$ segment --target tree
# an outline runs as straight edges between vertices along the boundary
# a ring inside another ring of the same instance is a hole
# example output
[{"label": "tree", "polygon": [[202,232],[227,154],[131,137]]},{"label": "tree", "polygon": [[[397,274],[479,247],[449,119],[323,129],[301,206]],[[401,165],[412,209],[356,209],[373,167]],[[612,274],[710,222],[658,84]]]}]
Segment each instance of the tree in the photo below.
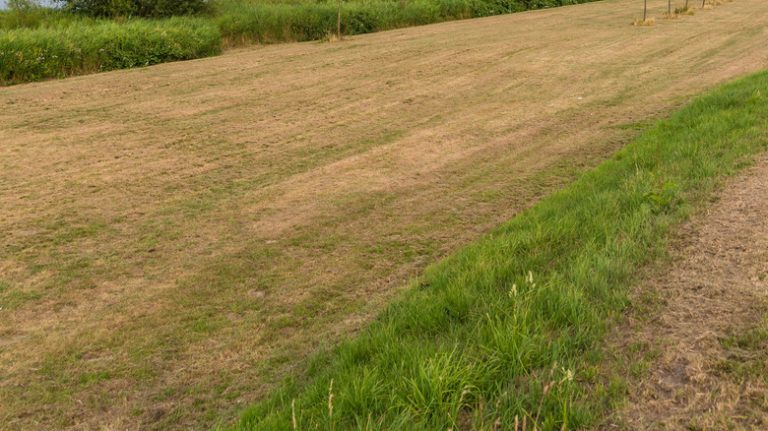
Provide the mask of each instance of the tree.
[{"label": "tree", "polygon": [[9,9],[16,11],[24,12],[28,12],[36,9],[40,7],[34,0],[9,0],[7,3]]},{"label": "tree", "polygon": [[342,36],[341,35],[341,16],[342,0],[338,0],[337,19],[337,36],[338,40],[341,40]]},{"label": "tree", "polygon": [[97,17],[141,16],[146,17],[165,17],[179,15],[189,15],[201,13],[208,9],[209,5],[208,0],[57,0],[65,5],[71,11]]},{"label": "tree", "polygon": [[647,19],[647,0],[644,0],[644,8],[643,21],[645,22]]}]

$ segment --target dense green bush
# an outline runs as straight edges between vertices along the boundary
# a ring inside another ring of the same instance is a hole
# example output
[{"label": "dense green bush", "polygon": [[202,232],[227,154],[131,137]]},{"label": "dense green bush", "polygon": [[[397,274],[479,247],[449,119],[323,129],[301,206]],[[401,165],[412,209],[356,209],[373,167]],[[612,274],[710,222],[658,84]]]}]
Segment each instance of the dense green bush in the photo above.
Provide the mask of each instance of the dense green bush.
[{"label": "dense green bush", "polygon": [[23,29],[0,31],[0,84],[10,84],[91,72],[150,65],[163,62],[196,58],[217,54],[220,50],[221,35],[215,25],[209,21],[195,18],[174,18],[160,21],[134,20],[121,23],[109,21],[99,21],[90,25],[68,26],[53,28]]},{"label": "dense green bush", "polygon": [[57,0],[65,4],[68,10],[96,17],[123,17],[130,16],[153,17],[163,17],[198,14],[208,10],[208,0]]}]

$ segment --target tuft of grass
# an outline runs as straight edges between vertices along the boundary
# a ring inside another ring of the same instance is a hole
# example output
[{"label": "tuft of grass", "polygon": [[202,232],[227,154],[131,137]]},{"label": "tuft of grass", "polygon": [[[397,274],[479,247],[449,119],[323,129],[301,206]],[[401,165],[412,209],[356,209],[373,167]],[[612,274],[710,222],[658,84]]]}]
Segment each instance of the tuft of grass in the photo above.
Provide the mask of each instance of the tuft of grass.
[{"label": "tuft of grass", "polygon": [[359,336],[315,357],[301,379],[287,381],[269,398],[246,409],[235,430],[326,429],[330,430],[517,429],[576,429],[595,424],[615,397],[621,397],[621,384],[614,382],[604,389],[593,368],[601,361],[601,339],[627,305],[627,292],[639,267],[664,254],[666,233],[686,218],[693,206],[703,205],[724,176],[732,174],[756,153],[768,149],[768,73],[761,73],[722,87],[661,122],[573,185],[547,198],[477,242],[434,265]]},{"label": "tuft of grass", "polygon": [[653,26],[655,23],[655,18],[648,18],[644,20],[642,19],[637,19],[633,22],[632,26]]},{"label": "tuft of grass", "polygon": [[755,327],[743,332],[731,335],[720,340],[721,345],[728,353],[728,358],[723,360],[716,368],[729,375],[737,382],[743,382],[750,379],[759,379],[766,383],[768,383],[768,348],[768,316]]}]

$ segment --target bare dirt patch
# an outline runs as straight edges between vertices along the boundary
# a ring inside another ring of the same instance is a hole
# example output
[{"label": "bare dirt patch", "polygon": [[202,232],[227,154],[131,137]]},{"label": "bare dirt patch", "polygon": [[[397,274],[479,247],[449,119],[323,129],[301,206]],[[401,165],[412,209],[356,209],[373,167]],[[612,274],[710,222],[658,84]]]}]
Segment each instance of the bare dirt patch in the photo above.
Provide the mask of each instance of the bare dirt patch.
[{"label": "bare dirt patch", "polygon": [[629,403],[607,429],[656,430],[707,430],[744,429],[763,430],[768,428],[768,323],[768,171],[768,157],[730,182],[707,212],[685,226],[673,253],[674,260],[671,269],[638,288],[655,291],[662,305],[654,319],[635,321],[616,338],[626,340],[621,350],[631,349],[630,344],[642,343],[655,353],[648,372],[631,385]]},{"label": "bare dirt patch", "polygon": [[0,372],[0,428],[19,429],[178,428],[207,427],[259,397],[287,372],[299,374],[306,355],[350,335],[429,262],[474,239],[601,161],[637,133],[647,119],[662,115],[710,86],[765,67],[768,62],[768,1],[741,0],[677,20],[662,20],[652,27],[631,27],[639,12],[636,1],[618,0],[565,8],[420,27],[351,38],[339,43],[301,43],[234,51],[220,57],[6,88],[0,91]]}]

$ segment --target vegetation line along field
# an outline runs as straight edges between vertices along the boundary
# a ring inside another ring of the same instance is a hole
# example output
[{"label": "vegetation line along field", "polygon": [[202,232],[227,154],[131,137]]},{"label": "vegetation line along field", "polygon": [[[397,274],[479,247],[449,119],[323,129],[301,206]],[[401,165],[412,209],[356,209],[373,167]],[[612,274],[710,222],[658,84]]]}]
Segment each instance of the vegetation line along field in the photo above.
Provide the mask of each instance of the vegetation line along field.
[{"label": "vegetation line along field", "polygon": [[267,400],[246,410],[236,430],[324,429],[394,430],[457,429],[491,430],[506,429],[572,430],[596,424],[623,394],[623,385],[598,375],[603,335],[627,304],[627,291],[638,268],[664,253],[666,234],[709,196],[724,177],[749,164],[755,154],[768,149],[768,73],[764,72],[718,88],[660,123],[566,189],[547,198],[481,240],[433,266],[357,338],[313,359],[306,381],[288,381]]},{"label": "vegetation line along field", "polygon": [[581,3],[594,0],[408,0],[353,0],[336,2],[329,0],[180,0],[172,2],[157,0],[118,1],[100,0],[60,0],[67,6],[62,10],[53,10],[36,6],[33,0],[12,0],[10,11],[0,11],[0,85],[5,85],[115,69],[143,66],[170,61],[191,59],[219,54],[223,46],[292,41],[318,40],[336,34],[352,35],[458,19],[486,16]]}]

